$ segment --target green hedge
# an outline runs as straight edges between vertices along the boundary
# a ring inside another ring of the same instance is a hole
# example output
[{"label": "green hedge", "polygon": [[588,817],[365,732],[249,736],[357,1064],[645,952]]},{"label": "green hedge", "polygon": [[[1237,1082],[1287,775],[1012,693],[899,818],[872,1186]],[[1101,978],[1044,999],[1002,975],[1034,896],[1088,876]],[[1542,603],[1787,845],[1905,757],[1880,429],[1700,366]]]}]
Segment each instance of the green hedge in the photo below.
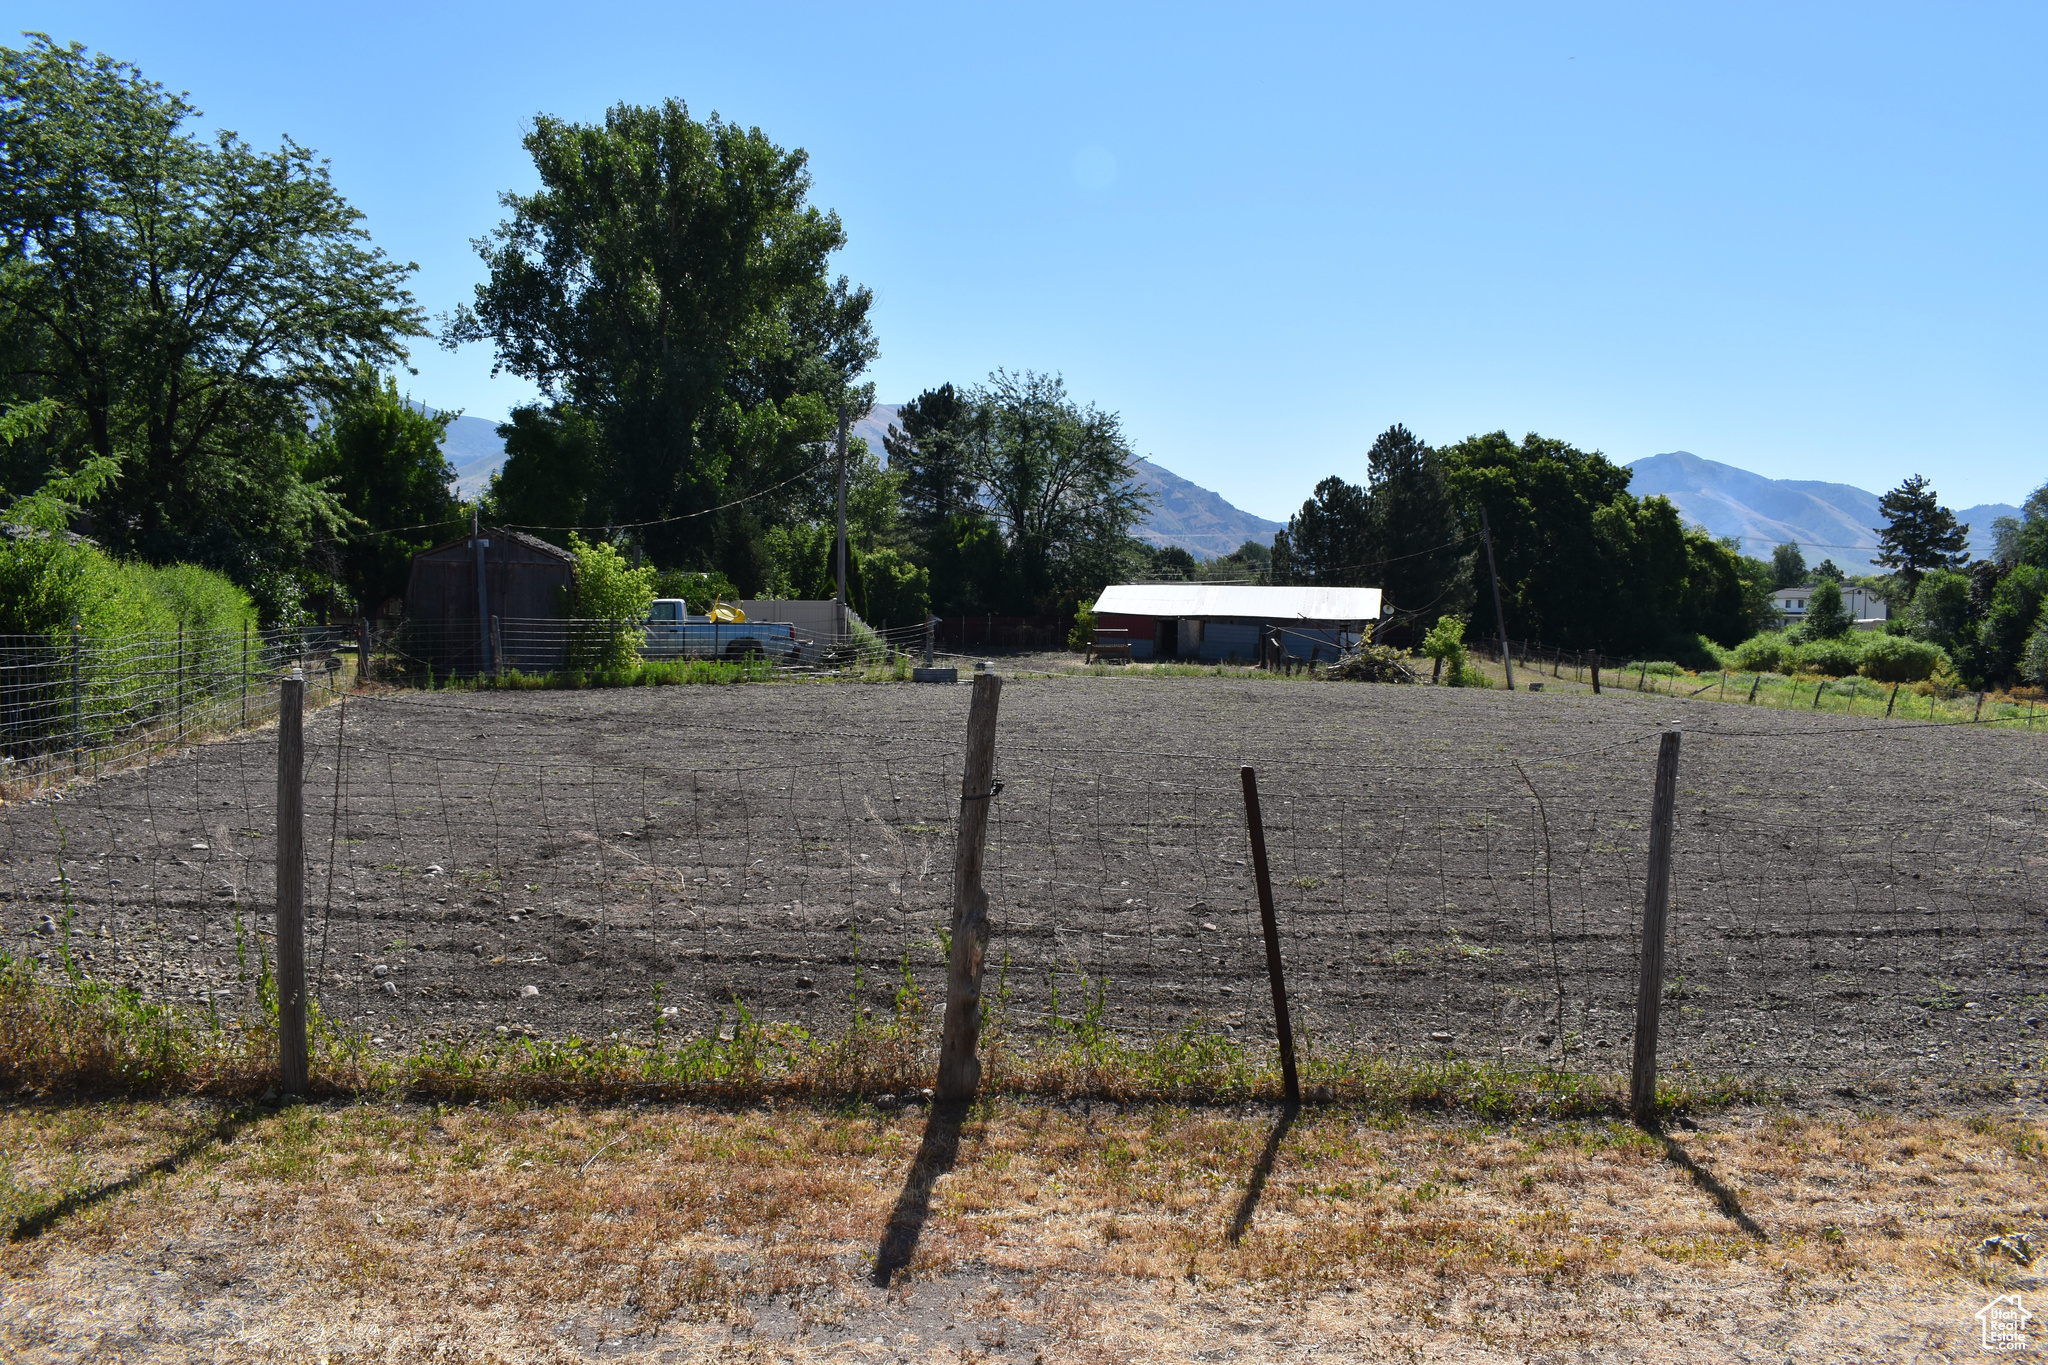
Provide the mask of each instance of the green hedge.
[{"label": "green hedge", "polygon": [[1880,682],[1907,683],[1925,681],[1948,661],[1945,652],[1934,644],[1902,636],[1880,634],[1871,639],[1861,655],[1860,670],[1864,675]]}]

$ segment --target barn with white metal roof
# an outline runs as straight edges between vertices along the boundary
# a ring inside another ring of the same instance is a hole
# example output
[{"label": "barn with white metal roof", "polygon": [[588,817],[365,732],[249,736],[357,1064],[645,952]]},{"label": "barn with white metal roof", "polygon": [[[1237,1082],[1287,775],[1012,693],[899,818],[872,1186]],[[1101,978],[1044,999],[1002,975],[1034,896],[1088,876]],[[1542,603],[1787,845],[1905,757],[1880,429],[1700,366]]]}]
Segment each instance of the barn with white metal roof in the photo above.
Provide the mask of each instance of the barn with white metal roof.
[{"label": "barn with white metal roof", "polygon": [[1211,663],[1256,661],[1275,645],[1291,657],[1332,659],[1356,642],[1380,618],[1382,594],[1379,588],[1306,586],[1296,587],[1220,585],[1184,583],[1110,585],[1095,602],[1097,631],[1123,631],[1134,659],[1175,659]]}]

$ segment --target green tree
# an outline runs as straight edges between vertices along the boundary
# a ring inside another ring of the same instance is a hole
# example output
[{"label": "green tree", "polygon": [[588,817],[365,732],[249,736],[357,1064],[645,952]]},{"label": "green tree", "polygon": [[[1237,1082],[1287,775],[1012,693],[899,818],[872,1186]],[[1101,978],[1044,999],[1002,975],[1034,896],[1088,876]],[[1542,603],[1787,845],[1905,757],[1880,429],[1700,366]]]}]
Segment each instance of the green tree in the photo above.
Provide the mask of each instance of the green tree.
[{"label": "green tree", "polygon": [[495,523],[521,529],[566,549],[571,532],[603,523],[603,508],[594,505],[605,482],[607,463],[602,434],[594,423],[568,404],[516,407],[509,421],[496,428],[507,455],[488,483],[480,499],[483,513]]},{"label": "green tree", "polygon": [[461,507],[450,487],[456,474],[441,452],[441,441],[457,413],[429,414],[400,396],[395,381],[364,369],[341,400],[332,405],[314,438],[307,472],[337,498],[348,516],[340,537],[340,576],[359,609],[367,611],[405,592],[412,557],[421,550],[462,533]]},{"label": "green tree", "polygon": [[897,425],[892,423],[884,440],[890,470],[900,472],[903,515],[913,535],[922,543],[937,537],[961,516],[977,511],[983,455],[988,433],[987,410],[947,382],[922,393],[899,409]]},{"label": "green tree", "polygon": [[2048,621],[2048,610],[2044,610],[2044,601],[2048,601],[2048,570],[2023,563],[2000,577],[1981,619],[1977,649],[1969,662],[1983,682],[1994,685],[2009,683],[2017,678],[2031,636]]},{"label": "green tree", "polygon": [[1969,526],[1958,523],[1953,512],[1939,504],[1935,493],[1923,476],[1913,475],[1880,498],[1880,510],[1887,524],[1875,529],[1881,547],[1876,561],[1897,573],[1908,591],[1915,589],[1924,574],[1935,569],[1958,568],[1968,562],[1967,541]]},{"label": "green tree", "polygon": [[1825,558],[1812,571],[1810,576],[1815,582],[1830,581],[1839,584],[1846,581],[1846,573],[1829,558]]},{"label": "green tree", "polygon": [[2008,567],[2020,564],[2029,564],[2048,569],[2048,483],[2029,495],[2022,508],[2022,516],[2018,518],[2000,517],[1994,523],[1995,544],[1992,558],[1996,563]]},{"label": "green tree", "polygon": [[591,470],[583,517],[593,523],[621,524],[666,519],[639,532],[656,562],[684,568],[715,564],[743,587],[764,569],[757,540],[782,517],[776,495],[759,498],[737,517],[698,515],[742,497],[790,486],[782,506],[801,498],[800,476],[821,466],[840,408],[867,409],[853,382],[875,356],[867,291],[827,277],[827,261],[846,241],[838,216],[811,207],[805,153],[780,149],[758,129],[694,118],[673,98],[655,107],[615,105],[600,124],[581,124],[541,115],[523,140],[540,180],[537,192],[502,196],[510,215],[478,248],[490,275],[447,330],[446,344],[491,340],[499,365],[534,381],[552,404],[571,407],[595,428],[602,457]]},{"label": "green tree", "polygon": [[1471,589],[1469,580],[1475,552],[1455,504],[1438,453],[1398,423],[1379,435],[1368,452],[1370,514],[1365,557],[1372,562],[1365,584],[1383,588],[1385,604],[1399,612],[1462,610]]},{"label": "green tree", "polygon": [[1276,534],[1271,554],[1272,569],[1276,583],[1345,586],[1373,586],[1379,559],[1369,490],[1333,475],[1316,484],[1313,494],[1289,520],[1286,529]]},{"label": "green tree", "polygon": [[1771,560],[1772,580],[1769,586],[1778,589],[1803,585],[1807,580],[1808,569],[1800,546],[1795,542],[1788,542],[1774,547]]},{"label": "green tree", "polygon": [[341,398],[360,366],[378,367],[404,359],[404,339],[423,334],[421,314],[402,285],[410,270],[377,250],[313,153],[287,138],[276,152],[259,152],[228,131],[205,142],[181,129],[197,111],[131,66],[35,34],[25,49],[0,48],[0,381],[13,400],[57,399],[64,415],[7,473],[16,488],[92,458],[118,460],[123,476],[94,506],[88,529],[111,550],[164,562],[183,558],[222,569],[254,591],[272,617],[293,612],[315,540],[339,527],[340,508],[305,476],[308,420],[319,402]]},{"label": "green tree", "polygon": [[1899,614],[1910,635],[1937,645],[1954,655],[1976,636],[1977,614],[1972,603],[1972,583],[1968,575],[1951,570],[1935,570],[1923,576],[1910,601]]},{"label": "green tree", "polygon": [[1814,640],[1839,638],[1846,635],[1854,626],[1853,619],[1845,608],[1840,583],[1830,579],[1822,579],[1816,585],[1808,600],[1806,613],[1800,629],[1803,638]]},{"label": "green tree", "polygon": [[1013,601],[1031,611],[1070,611],[1081,597],[1096,594],[1117,572],[1130,531],[1142,516],[1152,497],[1138,483],[1117,415],[1072,400],[1059,376],[997,371],[975,396],[987,411],[988,439],[982,475],[982,502],[1005,537]]},{"label": "green tree", "polygon": [[564,593],[563,612],[575,625],[569,640],[569,667],[579,671],[599,671],[630,667],[638,660],[643,633],[640,627],[655,596],[653,567],[632,568],[613,544],[585,542],[579,534],[571,533],[567,547],[576,560],[573,582]]}]

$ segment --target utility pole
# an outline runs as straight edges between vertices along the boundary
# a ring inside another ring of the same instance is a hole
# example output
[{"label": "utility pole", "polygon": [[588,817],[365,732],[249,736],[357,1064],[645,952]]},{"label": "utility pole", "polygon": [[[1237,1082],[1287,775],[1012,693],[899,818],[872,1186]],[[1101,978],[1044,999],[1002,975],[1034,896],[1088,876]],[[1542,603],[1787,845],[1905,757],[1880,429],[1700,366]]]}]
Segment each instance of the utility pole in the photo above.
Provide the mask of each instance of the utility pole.
[{"label": "utility pole", "polygon": [[848,412],[843,399],[838,409],[837,444],[838,477],[837,482],[837,525],[836,558],[837,592],[835,615],[836,644],[844,643],[850,636],[848,615],[846,517]]},{"label": "utility pole", "polygon": [[477,509],[472,507],[472,541],[475,557],[475,569],[478,600],[480,635],[481,675],[490,675],[494,670],[491,630],[492,620],[489,611],[487,580],[487,551],[490,541],[480,535],[480,515]]},{"label": "utility pole", "polygon": [[1511,650],[1506,632],[1497,570],[1486,509],[1482,505],[1482,535],[1488,560],[1496,611],[1497,627],[1502,648],[1502,654],[1507,690],[1514,690]]}]

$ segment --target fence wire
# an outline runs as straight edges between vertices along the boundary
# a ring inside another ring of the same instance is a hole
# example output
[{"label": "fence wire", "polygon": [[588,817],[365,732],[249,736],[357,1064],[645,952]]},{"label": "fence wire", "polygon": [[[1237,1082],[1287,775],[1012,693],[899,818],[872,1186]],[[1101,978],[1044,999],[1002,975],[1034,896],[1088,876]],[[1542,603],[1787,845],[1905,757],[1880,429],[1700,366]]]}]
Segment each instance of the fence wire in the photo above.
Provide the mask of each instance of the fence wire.
[{"label": "fence wire", "polygon": [[[803,727],[762,705],[757,728],[695,721],[680,707],[660,734],[625,733],[601,712],[558,717],[524,696],[492,698],[490,711],[413,697],[352,696],[307,720],[308,969],[323,1012],[390,1045],[495,1032],[647,1038],[662,1010],[670,1030],[707,1030],[736,1009],[829,1031],[857,1010],[889,1011],[907,984],[941,1001],[962,758],[959,736],[923,729]],[[1687,734],[1683,745],[1661,1056],[1703,1075],[1877,1084],[2038,1067],[2048,995],[2048,798],[2025,737],[1974,732],[1968,761],[2003,767],[2006,777],[1968,796],[1915,780],[1915,749],[1959,740],[1955,728]],[[1560,754],[1269,767],[1260,779],[1287,978],[1297,1025],[1316,1050],[1624,1070],[1630,1043],[1656,729],[1638,724]],[[986,877],[995,919],[987,966],[990,1010],[1021,1038],[1045,1037],[1081,1018],[1131,1040],[1194,1025],[1270,1040],[1271,1012],[1236,766],[1226,757],[1110,751],[1001,728]],[[7,808],[0,829],[7,920],[29,952],[49,953],[66,917],[89,970],[201,1008],[248,1000],[270,928],[275,774],[272,736],[247,734]],[[1743,785],[1752,772],[1789,773],[1816,798],[1797,819]]]}]

